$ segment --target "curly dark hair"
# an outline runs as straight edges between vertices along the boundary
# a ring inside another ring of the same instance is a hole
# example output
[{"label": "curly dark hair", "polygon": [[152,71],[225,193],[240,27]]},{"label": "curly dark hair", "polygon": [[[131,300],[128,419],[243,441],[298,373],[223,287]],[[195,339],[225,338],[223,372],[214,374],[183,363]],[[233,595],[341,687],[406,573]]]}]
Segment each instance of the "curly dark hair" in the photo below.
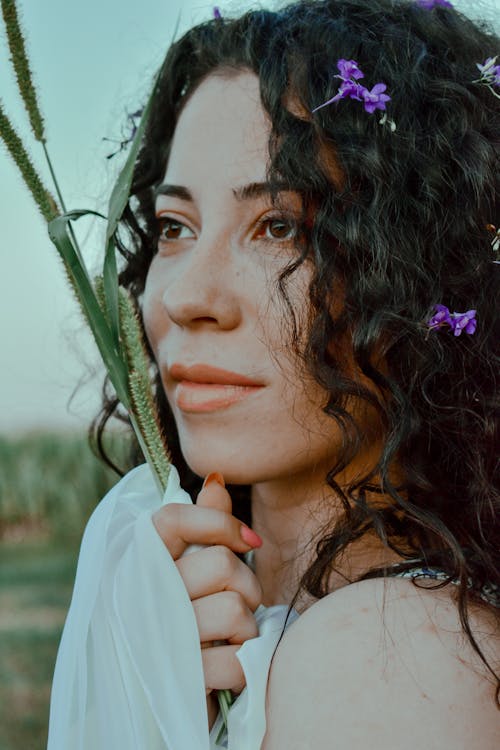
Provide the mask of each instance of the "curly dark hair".
[{"label": "curly dark hair", "polygon": [[[155,98],[136,167],[129,205],[124,215],[121,247],[126,263],[120,279],[139,303],[157,240],[152,190],[163,179],[175,126],[184,103],[206,76],[220,68],[228,74],[251,70],[259,77],[262,104],[272,120],[269,179],[301,194],[305,211],[315,216],[293,262],[280,276],[279,289],[287,301],[287,280],[306,258],[313,261],[314,273],[310,288],[310,320],[306,346],[301,347],[292,308],[288,305],[296,350],[329,396],[325,410],[344,432],[344,448],[325,480],[342,501],[344,513],[316,545],[316,557],[303,576],[299,587],[318,599],[329,593],[329,580],[336,561],[350,543],[371,531],[406,561],[395,568],[366,571],[365,579],[415,567],[416,562],[445,571],[454,586],[463,629],[484,661],[469,624],[469,606],[500,586],[499,543],[499,324],[496,307],[500,266],[494,263],[490,225],[498,221],[500,101],[483,81],[476,65],[499,52],[499,39],[491,30],[444,6],[428,10],[406,0],[303,0],[276,12],[252,11],[236,19],[216,19],[196,27],[171,46],[159,75]],[[338,90],[338,59],[356,59],[370,85],[383,80],[392,98],[387,113],[396,128],[380,123],[380,113],[368,115],[360,102],[346,100],[310,113]],[[339,485],[335,479],[358,451],[363,433],[347,406],[353,397],[377,409],[384,434],[379,464],[349,487]],[[162,422],[183,485],[195,496],[202,480],[189,469],[181,453],[175,423],[158,380],[157,396]],[[428,321],[437,302],[459,311],[475,308],[478,324],[475,334],[456,337],[450,329],[429,330]],[[331,342],[349,340],[355,363],[371,388],[346,369]],[[249,487],[230,487],[238,517],[250,523]],[[95,427],[98,437],[117,403],[109,398]],[[400,466],[401,483],[391,480],[390,466]],[[343,293],[341,310],[333,302],[340,287]]]}]

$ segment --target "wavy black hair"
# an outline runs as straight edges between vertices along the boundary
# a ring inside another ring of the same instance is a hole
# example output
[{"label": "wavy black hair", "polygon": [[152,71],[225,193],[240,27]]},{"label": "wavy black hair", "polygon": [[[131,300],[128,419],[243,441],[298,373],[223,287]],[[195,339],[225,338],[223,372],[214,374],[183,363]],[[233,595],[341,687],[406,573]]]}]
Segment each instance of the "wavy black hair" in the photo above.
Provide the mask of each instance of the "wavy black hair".
[{"label": "wavy black hair", "polygon": [[[463,629],[484,661],[469,625],[469,603],[483,601],[487,590],[492,598],[500,585],[499,544],[499,322],[495,304],[498,299],[500,266],[494,263],[490,225],[499,221],[500,101],[483,81],[476,65],[500,52],[500,41],[488,27],[471,21],[452,8],[437,6],[430,11],[404,0],[302,0],[277,12],[253,11],[235,19],[216,19],[196,27],[171,46],[159,75],[153,106],[135,170],[130,202],[123,218],[122,250],[126,263],[120,279],[139,302],[157,241],[152,192],[164,175],[174,130],[184,103],[206,76],[219,69],[230,75],[248,69],[259,77],[262,105],[272,121],[269,179],[301,194],[305,210],[315,216],[293,264],[282,273],[278,286],[286,301],[287,280],[306,258],[313,261],[314,273],[310,288],[310,323],[305,346],[301,346],[290,306],[295,348],[329,396],[325,411],[344,431],[344,448],[325,480],[343,503],[344,514],[320,539],[313,562],[303,576],[294,603],[302,589],[318,599],[329,593],[330,574],[343,550],[366,533],[374,533],[406,561],[395,569],[401,571],[419,563],[445,571],[454,586]],[[379,464],[349,487],[338,485],[336,478],[362,444],[362,431],[348,407],[353,398],[370,405],[379,415],[383,439]],[[391,96],[384,125],[380,113],[368,114],[360,102],[347,99],[310,113],[338,90],[338,59],[356,60],[370,86],[382,80]],[[158,380],[157,397],[162,421],[183,485],[195,496],[201,484],[181,455],[175,423]],[[477,332],[456,337],[448,328],[430,330],[426,324],[438,302],[454,311],[477,310]],[[236,514],[249,523],[249,487],[231,487]],[[333,343],[348,338],[360,377],[347,372]],[[109,398],[95,427],[99,439],[117,403]],[[389,468],[398,465],[402,482],[395,485]],[[363,579],[389,573],[384,569],[366,571]],[[340,288],[343,305],[333,304]]]}]

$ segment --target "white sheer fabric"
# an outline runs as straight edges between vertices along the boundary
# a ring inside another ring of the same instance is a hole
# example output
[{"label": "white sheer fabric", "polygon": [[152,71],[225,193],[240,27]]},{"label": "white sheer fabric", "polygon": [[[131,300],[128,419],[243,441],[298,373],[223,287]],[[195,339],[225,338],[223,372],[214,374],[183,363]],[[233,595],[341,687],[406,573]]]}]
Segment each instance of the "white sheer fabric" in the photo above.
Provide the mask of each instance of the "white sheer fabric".
[{"label": "white sheer fabric", "polygon": [[[220,716],[209,736],[199,634],[191,602],[174,562],[154,528],[151,513],[163,503],[192,501],[180,487],[178,473],[173,469],[164,498],[160,499],[149,468],[145,465],[133,470],[117,484],[95,510],[87,526],[82,542],[73,596],[60,645],[52,688],[48,750],[214,750],[220,726]],[[232,707],[229,716],[229,735],[222,738],[220,746],[235,750],[259,750],[265,730],[265,691],[271,657],[285,621],[287,606],[257,609],[260,636],[247,642],[236,652],[245,672],[247,686]],[[294,611],[287,624],[298,616]]]}]

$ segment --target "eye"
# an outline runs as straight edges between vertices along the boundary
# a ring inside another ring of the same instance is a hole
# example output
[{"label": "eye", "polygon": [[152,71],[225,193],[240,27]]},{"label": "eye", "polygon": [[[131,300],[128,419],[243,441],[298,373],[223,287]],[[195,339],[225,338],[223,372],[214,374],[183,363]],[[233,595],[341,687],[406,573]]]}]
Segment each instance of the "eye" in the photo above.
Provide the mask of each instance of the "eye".
[{"label": "eye", "polygon": [[158,218],[159,232],[159,242],[169,242],[184,239],[190,239],[195,236],[193,231],[188,226],[177,220],[172,218],[159,216]]},{"label": "eye", "polygon": [[291,240],[297,238],[297,226],[295,221],[284,217],[267,217],[260,221],[256,237],[259,238],[270,241],[282,240]]}]

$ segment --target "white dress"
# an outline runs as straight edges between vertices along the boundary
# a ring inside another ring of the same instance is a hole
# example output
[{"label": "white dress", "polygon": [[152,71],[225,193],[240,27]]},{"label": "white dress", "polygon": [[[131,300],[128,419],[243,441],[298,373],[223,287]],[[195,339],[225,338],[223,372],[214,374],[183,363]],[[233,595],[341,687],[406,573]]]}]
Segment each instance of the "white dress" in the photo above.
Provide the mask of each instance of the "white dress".
[{"label": "white dress", "polygon": [[[189,495],[180,488],[178,474],[173,468],[164,497],[160,498],[149,467],[144,465],[133,470],[118,483],[99,504],[88,523],[82,542],[74,590],[58,653],[51,696],[48,750],[214,750],[219,747],[235,750],[259,750],[265,731],[265,693],[271,658],[283,628],[288,608],[284,605],[267,608],[260,606],[255,614],[259,628],[259,636],[246,642],[237,652],[246,680],[246,686],[229,711],[228,733],[218,746],[215,741],[222,723],[220,715],[209,735],[199,635],[192,605],[176,566],[151,521],[152,514],[163,502],[191,503]],[[299,615],[293,610],[287,622],[287,627]]]}]

